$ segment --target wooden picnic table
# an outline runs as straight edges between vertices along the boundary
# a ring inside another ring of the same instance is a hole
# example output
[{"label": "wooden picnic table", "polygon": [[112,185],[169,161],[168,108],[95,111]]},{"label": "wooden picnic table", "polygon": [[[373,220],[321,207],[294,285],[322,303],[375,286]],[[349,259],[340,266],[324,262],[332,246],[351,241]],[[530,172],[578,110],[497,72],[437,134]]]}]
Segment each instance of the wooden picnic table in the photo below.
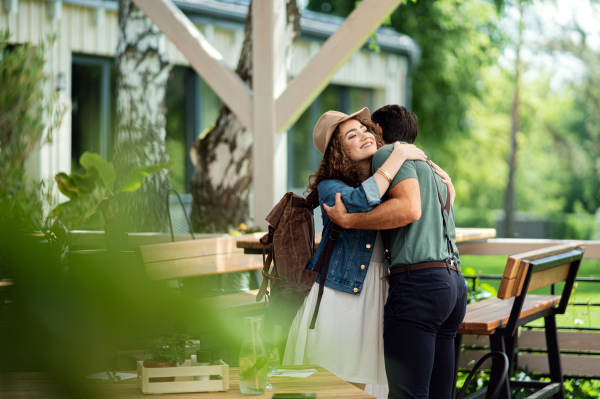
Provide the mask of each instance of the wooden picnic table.
[{"label": "wooden picnic table", "polygon": [[[467,244],[471,244],[491,238],[496,237],[496,230],[492,228],[456,228],[456,242],[458,246]],[[243,248],[245,254],[257,254],[262,253],[263,247],[259,240],[265,233],[253,233],[237,240],[237,248]],[[317,233],[315,240],[315,246],[320,242],[321,234]]]},{"label": "wooden picnic table", "polygon": [[[57,377],[51,373],[43,372],[18,372],[14,373],[0,373],[0,397],[37,398],[56,398],[63,397],[66,382],[69,387],[67,391],[77,397],[88,399],[123,398],[146,398],[151,397],[142,393],[139,387],[137,378],[116,381],[94,380],[87,379],[82,376],[77,376],[73,380]],[[314,368],[318,371],[306,378],[286,377],[272,377],[272,384],[280,388],[257,396],[257,398],[271,398],[273,393],[316,393],[318,399],[337,399],[341,398],[354,399],[368,399],[373,397],[349,383],[341,379],[322,367],[314,365],[302,366],[281,366],[285,369],[303,369]],[[160,394],[161,399],[196,399],[209,398],[234,399],[249,398],[239,392],[238,373],[238,367],[230,367],[230,383],[229,390],[224,392]]]}]

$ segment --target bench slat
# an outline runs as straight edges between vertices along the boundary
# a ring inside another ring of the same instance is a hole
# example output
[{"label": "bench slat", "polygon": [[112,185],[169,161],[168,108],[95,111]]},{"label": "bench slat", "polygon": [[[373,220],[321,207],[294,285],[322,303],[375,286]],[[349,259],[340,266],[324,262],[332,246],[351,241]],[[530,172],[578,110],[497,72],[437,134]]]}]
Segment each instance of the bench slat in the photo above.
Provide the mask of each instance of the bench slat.
[{"label": "bench slat", "polygon": [[241,249],[236,248],[236,239],[233,237],[218,237],[214,238],[186,241],[140,246],[140,251],[144,263],[160,262],[170,260],[191,258],[221,254],[230,253],[243,253]]},{"label": "bench slat", "polygon": [[212,309],[222,311],[228,311],[234,313],[248,312],[262,310],[265,306],[265,301],[263,300],[256,303],[256,294],[258,293],[258,289],[236,293],[205,298],[199,301],[200,305],[207,309]]},{"label": "bench slat", "polygon": [[548,286],[556,283],[561,282],[566,280],[570,269],[570,264],[565,264],[565,265],[546,270],[532,274],[532,277],[529,286],[529,291]]},{"label": "bench slat", "polygon": [[[489,298],[477,303],[487,302],[485,307],[478,307],[472,312],[473,308],[469,304],[464,320],[457,333],[464,334],[483,334],[488,335],[493,333],[496,328],[507,324],[514,300],[514,298],[510,298],[506,300],[501,300],[497,298]],[[558,304],[561,297],[557,295],[528,295],[525,300],[520,316],[521,319],[552,307]]]},{"label": "bench slat", "polygon": [[150,280],[164,280],[216,274],[237,272],[262,269],[263,265],[261,255],[246,255],[241,251],[228,254],[222,254],[192,258],[170,260],[162,262],[145,263],[147,275]]}]

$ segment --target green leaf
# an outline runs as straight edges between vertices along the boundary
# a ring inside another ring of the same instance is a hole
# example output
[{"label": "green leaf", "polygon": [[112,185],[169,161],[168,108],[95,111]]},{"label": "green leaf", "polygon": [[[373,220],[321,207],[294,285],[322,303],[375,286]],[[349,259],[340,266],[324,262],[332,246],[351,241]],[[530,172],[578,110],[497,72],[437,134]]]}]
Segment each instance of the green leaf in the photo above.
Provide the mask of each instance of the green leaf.
[{"label": "green leaf", "polygon": [[85,212],[84,219],[87,219],[96,213],[101,206],[105,201],[109,199],[110,191],[104,187],[97,186],[89,196],[89,204],[91,205],[87,211]]},{"label": "green leaf", "polygon": [[85,169],[89,171],[93,169],[97,169],[100,177],[103,181],[107,189],[112,190],[114,182],[116,177],[115,172],[113,165],[102,158],[99,154],[85,151],[82,155],[79,162]]},{"label": "green leaf", "polygon": [[465,267],[467,268],[461,268],[461,273],[466,276],[474,276],[478,274],[476,270],[474,268],[470,267]]},{"label": "green leaf", "polygon": [[59,217],[64,224],[71,227],[85,219],[86,212],[93,207],[94,199],[89,195],[85,195],[83,196],[74,198],[57,206],[53,210],[53,214]]},{"label": "green leaf", "polygon": [[57,182],[57,186],[60,192],[66,196],[71,199],[78,197],[80,194],[80,189],[72,178],[64,173],[61,172],[55,175],[55,181]]},{"label": "green leaf", "polygon": [[88,170],[87,169],[85,174],[74,172],[69,175],[71,179],[79,191],[79,195],[90,194],[94,189],[100,182],[104,183],[100,178],[100,171],[96,168],[92,168]]},{"label": "green leaf", "polygon": [[144,178],[149,174],[152,174],[164,169],[171,167],[175,162],[168,162],[166,163],[160,163],[149,165],[136,167],[131,170],[123,179],[123,181],[116,193],[125,192],[132,192],[137,190],[140,188]]}]

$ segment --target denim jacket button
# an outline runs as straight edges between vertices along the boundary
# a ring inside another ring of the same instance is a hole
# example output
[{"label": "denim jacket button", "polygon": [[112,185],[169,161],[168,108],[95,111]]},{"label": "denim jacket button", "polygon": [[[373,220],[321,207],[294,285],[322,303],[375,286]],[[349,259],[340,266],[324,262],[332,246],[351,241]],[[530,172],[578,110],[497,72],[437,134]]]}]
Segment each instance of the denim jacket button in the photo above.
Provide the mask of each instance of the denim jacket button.
[{"label": "denim jacket button", "polygon": [[354,288],[353,291],[355,293],[359,292],[358,291],[358,288]]},{"label": "denim jacket button", "polygon": [[363,270],[365,269],[365,265],[361,265],[360,267],[362,271]]},{"label": "denim jacket button", "polygon": [[366,248],[369,249],[371,248],[371,244],[366,244]]}]

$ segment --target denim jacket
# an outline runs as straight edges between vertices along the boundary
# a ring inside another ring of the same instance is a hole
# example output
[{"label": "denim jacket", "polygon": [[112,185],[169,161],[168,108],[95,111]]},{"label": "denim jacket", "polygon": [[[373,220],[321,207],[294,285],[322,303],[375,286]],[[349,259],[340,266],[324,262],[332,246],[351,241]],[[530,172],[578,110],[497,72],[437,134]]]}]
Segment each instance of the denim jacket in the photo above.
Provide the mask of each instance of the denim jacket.
[{"label": "denim jacket", "polygon": [[[341,233],[334,247],[329,266],[328,274],[324,286],[343,292],[357,295],[361,293],[364,281],[374,247],[377,231],[371,230],[345,229]],[[322,181],[318,186],[320,205],[323,218],[323,229],[321,241],[313,257],[306,268],[312,271],[331,233],[332,223],[323,207],[323,202],[332,207],[335,203],[335,196],[338,192],[342,194],[342,199],[349,213],[369,211],[375,206],[381,203],[378,186],[374,178],[370,177],[357,188],[350,187],[341,181],[333,179]],[[316,281],[320,282],[320,273]]]}]

